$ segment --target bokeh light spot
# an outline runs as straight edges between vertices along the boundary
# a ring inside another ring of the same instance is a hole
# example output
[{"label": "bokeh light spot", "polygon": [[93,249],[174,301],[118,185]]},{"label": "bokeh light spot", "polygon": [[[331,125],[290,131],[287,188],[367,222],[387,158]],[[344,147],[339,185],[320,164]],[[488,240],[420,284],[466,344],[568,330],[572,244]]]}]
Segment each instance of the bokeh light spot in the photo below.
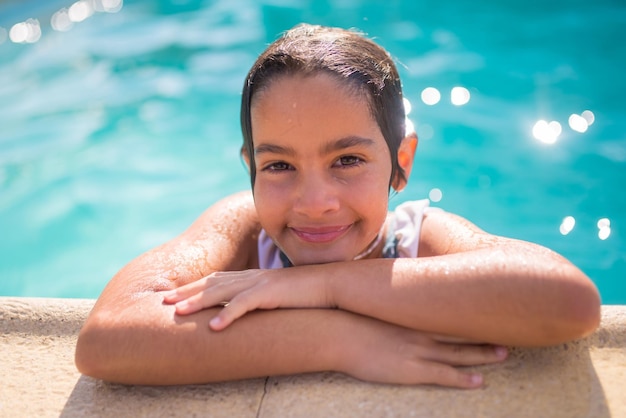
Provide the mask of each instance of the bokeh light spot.
[{"label": "bokeh light spot", "polygon": [[430,190],[429,195],[429,199],[433,202],[437,202],[441,201],[443,195],[442,191],[438,188],[434,188]]},{"label": "bokeh light spot", "polygon": [[76,23],[81,22],[93,15],[94,9],[91,2],[80,0],[82,1],[78,1],[71,5],[68,11],[68,14],[71,21]]},{"label": "bokeh light spot", "polygon": [[464,105],[468,103],[470,99],[470,94],[469,90],[464,87],[454,87],[451,91],[451,101],[453,105],[460,106]]},{"label": "bokeh light spot", "polygon": [[587,122],[587,123],[589,126],[593,124],[595,120],[595,116],[593,112],[589,110],[586,110],[582,112],[581,115]]},{"label": "bokeh light spot", "polygon": [[405,115],[409,115],[411,113],[412,107],[411,103],[407,98],[403,98],[404,111]]},{"label": "bokeh light spot", "polygon": [[54,13],[51,18],[51,26],[54,30],[62,32],[68,31],[73,27],[73,23],[69,15],[68,10],[64,8]]},{"label": "bokeh light spot", "polygon": [[562,235],[567,235],[572,231],[574,227],[576,222],[574,217],[572,216],[566,216],[562,221],[559,230]]},{"label": "bokeh light spot", "polygon": [[428,87],[423,90],[421,94],[421,98],[424,103],[428,105],[434,105],[438,103],[440,101],[441,97],[439,90],[433,87]]},{"label": "bokeh light spot", "polygon": [[415,133],[415,127],[412,121],[408,118],[406,118],[405,121],[405,135],[407,136],[411,134]]},{"label": "bokeh light spot", "polygon": [[9,32],[9,37],[13,43],[35,43],[40,39],[41,35],[41,30],[39,22],[37,19],[28,19],[24,22],[21,22],[13,25]]},{"label": "bokeh light spot", "polygon": [[541,142],[547,144],[554,144],[558,139],[562,131],[562,128],[559,122],[556,121],[548,122],[544,120],[540,120],[535,123],[532,132],[534,137]]}]

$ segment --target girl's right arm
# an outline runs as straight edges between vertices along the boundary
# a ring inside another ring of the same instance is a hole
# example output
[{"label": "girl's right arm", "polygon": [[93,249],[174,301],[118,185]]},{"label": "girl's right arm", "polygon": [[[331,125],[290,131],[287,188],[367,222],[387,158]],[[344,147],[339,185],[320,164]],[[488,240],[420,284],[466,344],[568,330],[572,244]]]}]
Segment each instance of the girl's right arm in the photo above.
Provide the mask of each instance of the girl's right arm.
[{"label": "girl's right arm", "polygon": [[118,383],[159,385],[200,383],[266,376],[328,370],[342,371],[365,380],[399,383],[432,383],[460,387],[477,387],[482,382],[474,376],[451,366],[484,364],[503,360],[492,347],[450,343],[433,336],[349,312],[331,309],[287,309],[252,312],[224,331],[210,331],[209,320],[216,315],[216,309],[207,309],[188,316],[175,315],[174,306],[164,304],[160,292],[178,287],[217,271],[246,269],[256,264],[256,239],[259,229],[251,196],[245,193],[225,199],[208,210],[184,233],[176,239],[137,258],[121,270],[109,283],[96,303],[79,335],[76,351],[76,363],[79,371],[90,376]]},{"label": "girl's right arm", "polygon": [[[244,269],[255,263],[256,236],[259,228],[250,193],[242,193],[223,200],[207,210],[190,228],[177,238],[139,257],[128,264],[110,281],[99,298],[80,332],[76,349],[76,364],[81,373],[106,380],[123,383],[160,384],[195,383],[260,376],[270,373],[290,372],[299,368],[305,371],[330,367],[320,346],[335,329],[321,326],[332,314],[328,312],[297,313],[293,315],[253,315],[230,333],[219,334],[210,331],[208,325],[211,309],[189,317],[176,316],[171,306],[164,305],[161,291],[172,289],[201,278],[215,271]],[[304,332],[303,326],[314,331]]]},{"label": "girl's right arm", "polygon": [[171,308],[162,304],[158,294],[153,293],[135,301],[127,301],[127,307],[114,312],[101,308],[92,314],[81,332],[76,351],[76,365],[83,374],[108,381],[127,384],[162,385],[203,383],[299,372],[330,370],[333,364],[332,353],[323,346],[339,336],[347,318],[339,318],[338,311],[317,310],[307,311],[275,311],[249,315],[228,332],[216,333],[209,329],[208,322],[214,312],[207,310],[188,317],[177,317]]},{"label": "girl's right arm", "polygon": [[209,329],[208,322],[216,313],[211,309],[183,317],[175,316],[172,307],[163,307],[158,297],[148,296],[114,315],[92,316],[81,333],[76,355],[77,366],[83,374],[108,381],[126,384],[159,385],[194,384],[329,370],[344,372],[362,380],[401,384],[429,383],[462,388],[474,388],[482,385],[481,376],[452,366],[469,366],[499,362],[505,359],[505,353],[499,356],[488,346],[448,343],[433,336],[340,310],[320,309],[287,309],[251,312],[226,330],[217,333]]}]

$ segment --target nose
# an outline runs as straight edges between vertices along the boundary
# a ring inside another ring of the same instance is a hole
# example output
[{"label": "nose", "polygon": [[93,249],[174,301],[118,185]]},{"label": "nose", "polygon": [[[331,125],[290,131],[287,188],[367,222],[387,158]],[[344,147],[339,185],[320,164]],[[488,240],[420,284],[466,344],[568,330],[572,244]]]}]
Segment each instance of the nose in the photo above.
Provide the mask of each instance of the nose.
[{"label": "nose", "polygon": [[295,194],[293,204],[293,210],[297,213],[304,215],[309,218],[318,218],[322,216],[333,212],[339,209],[340,205],[339,193],[337,181],[329,177],[318,173],[313,172],[309,173],[301,173],[298,177],[298,183],[295,189]]}]

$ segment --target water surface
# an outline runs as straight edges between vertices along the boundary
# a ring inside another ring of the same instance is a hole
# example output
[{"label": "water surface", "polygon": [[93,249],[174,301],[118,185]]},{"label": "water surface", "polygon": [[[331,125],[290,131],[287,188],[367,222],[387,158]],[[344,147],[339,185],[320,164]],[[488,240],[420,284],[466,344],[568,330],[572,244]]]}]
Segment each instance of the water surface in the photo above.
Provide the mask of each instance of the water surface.
[{"label": "water surface", "polygon": [[[57,11],[73,6],[71,1],[9,1],[0,5],[0,73],[0,295],[95,298],[113,274],[134,257],[182,232],[203,210],[219,198],[249,187],[247,174],[238,154],[241,141],[237,117],[242,80],[258,53],[281,32],[300,22],[359,28],[387,48],[398,62],[421,142],[408,189],[391,201],[392,208],[401,201],[432,196],[437,206],[465,216],[489,232],[537,242],[564,254],[584,270],[599,286],[605,303],[626,303],[626,225],[626,139],[622,124],[626,116],[624,69],[626,65],[626,5],[617,1],[450,1],[446,2],[384,1],[126,1],[117,12],[98,12],[62,32],[51,29],[50,20]],[[35,43],[15,44],[8,37],[12,25],[30,18],[40,21],[41,36]],[[562,133],[546,143],[532,135],[537,121],[558,122]],[[595,119],[583,134],[570,128],[568,119],[591,110]],[[452,105],[449,95],[453,87],[464,87],[471,95],[466,105]],[[442,97],[434,106],[423,103],[422,90],[435,87]]]}]

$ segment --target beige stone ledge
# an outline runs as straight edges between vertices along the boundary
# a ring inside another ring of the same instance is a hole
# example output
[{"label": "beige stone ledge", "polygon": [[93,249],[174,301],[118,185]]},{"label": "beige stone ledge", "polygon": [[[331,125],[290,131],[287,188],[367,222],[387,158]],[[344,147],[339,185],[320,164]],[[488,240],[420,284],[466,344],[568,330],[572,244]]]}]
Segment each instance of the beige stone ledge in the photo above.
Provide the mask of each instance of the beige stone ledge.
[{"label": "beige stone ledge", "polygon": [[482,390],[467,391],[428,386],[403,386],[371,384],[332,372],[248,380],[217,384],[164,387],[129,386],[110,384],[80,375],[74,367],[73,356],[77,333],[93,304],[91,300],[8,298],[0,296],[0,417],[154,417],[177,416],[222,417],[411,417],[626,417],[626,306],[604,306],[601,329],[587,339],[554,347],[538,349],[514,349],[504,364],[480,367],[488,383]]}]

